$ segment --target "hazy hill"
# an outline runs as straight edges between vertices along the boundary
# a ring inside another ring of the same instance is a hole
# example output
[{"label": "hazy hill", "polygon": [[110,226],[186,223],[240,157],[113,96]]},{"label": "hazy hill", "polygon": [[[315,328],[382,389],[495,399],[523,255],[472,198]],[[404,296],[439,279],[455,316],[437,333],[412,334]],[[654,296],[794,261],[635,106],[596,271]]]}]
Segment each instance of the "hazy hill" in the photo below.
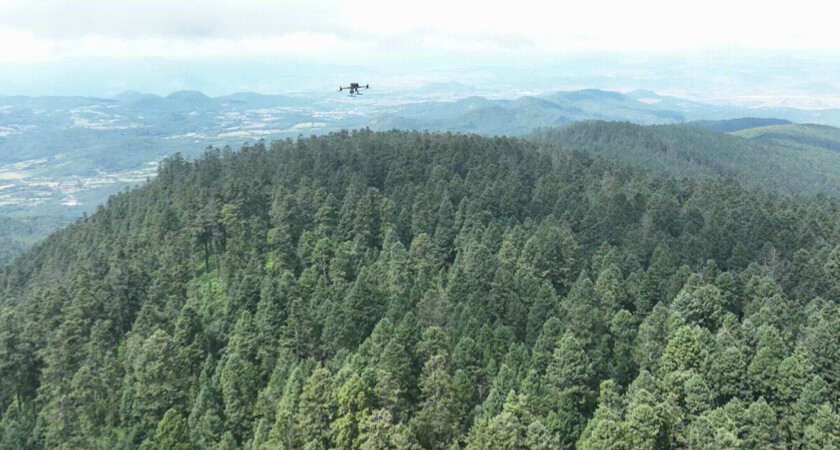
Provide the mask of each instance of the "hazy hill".
[{"label": "hazy hill", "polygon": [[802,193],[821,193],[840,194],[840,154],[833,146],[840,144],[840,130],[830,127],[813,128],[808,126],[786,125],[743,130],[735,134],[727,134],[696,126],[683,124],[652,126],[642,126],[625,122],[609,122],[590,121],[570,124],[559,128],[535,132],[529,138],[538,142],[598,154],[609,158],[659,170],[675,175],[694,177],[721,177],[734,179],[746,186],[793,194]]},{"label": "hazy hill", "polygon": [[711,121],[699,121],[689,122],[689,124],[703,128],[705,128],[720,132],[733,132],[752,128],[776,125],[780,125],[791,124],[787,120],[768,118],[739,118],[734,119]]},{"label": "hazy hill", "polygon": [[567,121],[561,109],[557,104],[528,97],[513,101],[493,100],[472,96],[452,102],[434,102],[411,104],[400,107],[397,111],[379,116],[367,124],[372,130],[383,130],[400,129],[462,132],[489,135],[520,135],[532,130],[535,123],[544,126],[561,124]]},{"label": "hazy hill", "polygon": [[574,121],[596,119],[621,120],[644,124],[681,122],[686,119],[679,112],[661,109],[638,101],[621,93],[596,90],[585,90],[554,93],[538,97],[524,96],[514,100],[492,100],[480,97],[470,97],[452,102],[437,102],[421,103],[403,106],[394,111],[376,118],[368,124],[373,130],[403,129],[470,132],[486,135],[506,135],[511,136],[524,135],[536,128],[555,126]]},{"label": "hazy hill", "polygon": [[111,98],[120,102],[130,103],[134,103],[143,100],[158,99],[161,97],[154,94],[144,93],[132,90],[128,90],[120,93]]},{"label": "hazy hill", "polygon": [[543,96],[548,100],[561,105],[577,108],[581,112],[569,118],[576,120],[598,119],[607,120],[623,120],[641,124],[668,123],[681,122],[686,120],[686,116],[677,109],[672,110],[658,105],[653,105],[639,101],[630,96],[616,92],[591,89],[584,90],[560,92]]},{"label": "hazy hill", "polygon": [[721,104],[657,94],[650,91],[639,90],[626,93],[627,96],[638,100],[656,108],[682,112],[688,121],[716,121],[748,117],[759,118],[781,119],[796,123],[817,123],[840,127],[840,109],[800,109],[788,107],[746,106]]},{"label": "hazy hill", "polygon": [[741,130],[734,135],[759,141],[768,142],[800,149],[806,152],[815,149],[822,149],[833,152],[840,152],[840,128],[822,125],[806,124],[781,124],[783,125],[765,126]]}]

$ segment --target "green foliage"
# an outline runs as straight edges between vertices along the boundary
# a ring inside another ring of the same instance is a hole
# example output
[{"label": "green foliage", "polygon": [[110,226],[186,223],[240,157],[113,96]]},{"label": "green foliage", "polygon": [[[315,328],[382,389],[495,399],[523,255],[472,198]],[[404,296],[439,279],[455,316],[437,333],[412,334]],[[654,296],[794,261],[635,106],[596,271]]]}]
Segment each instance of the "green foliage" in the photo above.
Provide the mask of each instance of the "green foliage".
[{"label": "green foliage", "polygon": [[30,247],[49,235],[55,230],[69,223],[70,219],[62,217],[35,216],[23,218],[0,217],[0,267],[9,263],[22,254]]},{"label": "green foliage", "polygon": [[189,450],[194,448],[190,442],[186,419],[182,416],[175,409],[171,409],[166,412],[161,420],[158,424],[154,435],[148,439],[144,443],[140,448],[184,450]]},{"label": "green foliage", "polygon": [[529,139],[545,144],[553,148],[559,147],[595,153],[616,160],[634,164],[665,172],[674,176],[698,178],[734,178],[745,186],[792,194],[840,193],[840,173],[837,169],[840,158],[840,130],[829,126],[791,124],[763,126],[741,130],[728,134],[689,124],[643,126],[627,122],[582,121],[569,124],[562,127],[538,130],[529,135]]},{"label": "green foliage", "polygon": [[167,159],[153,183],[114,197],[98,212],[57,233],[0,273],[0,448],[252,448],[256,449],[399,448],[829,448],[836,445],[840,383],[840,250],[840,201],[827,197],[791,197],[748,190],[722,180],[677,180],[565,150],[548,155],[526,141],[461,135],[395,132],[375,133],[364,131],[244,147],[240,152],[211,152],[195,161]]}]

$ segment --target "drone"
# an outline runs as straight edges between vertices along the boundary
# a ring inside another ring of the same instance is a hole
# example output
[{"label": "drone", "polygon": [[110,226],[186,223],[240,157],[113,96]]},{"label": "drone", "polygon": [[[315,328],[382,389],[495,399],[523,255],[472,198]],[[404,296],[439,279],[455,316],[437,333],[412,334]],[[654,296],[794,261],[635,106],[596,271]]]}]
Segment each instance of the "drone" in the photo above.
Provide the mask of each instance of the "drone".
[{"label": "drone", "polygon": [[369,85],[367,84],[363,86],[362,86],[358,83],[353,82],[355,83],[350,83],[350,87],[342,87],[340,86],[339,90],[340,92],[346,89],[349,89],[349,94],[350,96],[359,95],[363,95],[358,91],[361,89],[369,89]]}]

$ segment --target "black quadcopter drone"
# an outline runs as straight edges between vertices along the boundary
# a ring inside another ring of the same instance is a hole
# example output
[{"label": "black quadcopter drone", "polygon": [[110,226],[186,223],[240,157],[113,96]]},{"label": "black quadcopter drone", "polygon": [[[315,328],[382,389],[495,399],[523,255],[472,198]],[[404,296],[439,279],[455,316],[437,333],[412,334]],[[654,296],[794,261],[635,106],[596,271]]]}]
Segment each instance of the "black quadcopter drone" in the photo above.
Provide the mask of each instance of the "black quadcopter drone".
[{"label": "black quadcopter drone", "polygon": [[358,90],[363,89],[369,89],[369,85],[365,84],[367,85],[362,86],[358,83],[350,83],[350,87],[342,87],[340,86],[339,90],[340,92],[346,89],[349,89],[349,95],[351,96],[358,95],[362,95],[360,91]]}]

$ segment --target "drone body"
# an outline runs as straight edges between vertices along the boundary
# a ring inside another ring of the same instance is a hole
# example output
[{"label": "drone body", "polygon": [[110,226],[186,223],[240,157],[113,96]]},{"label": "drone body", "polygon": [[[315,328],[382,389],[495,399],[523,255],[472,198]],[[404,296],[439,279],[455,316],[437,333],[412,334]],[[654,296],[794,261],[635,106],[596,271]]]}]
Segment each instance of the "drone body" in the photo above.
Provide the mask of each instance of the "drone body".
[{"label": "drone body", "polygon": [[355,83],[350,83],[349,87],[340,87],[339,91],[344,91],[342,90],[348,89],[349,91],[349,95],[351,96],[358,95],[362,95],[360,91],[358,90],[363,89],[369,89],[369,85],[367,84],[363,86],[362,86],[358,83],[353,82]]}]

